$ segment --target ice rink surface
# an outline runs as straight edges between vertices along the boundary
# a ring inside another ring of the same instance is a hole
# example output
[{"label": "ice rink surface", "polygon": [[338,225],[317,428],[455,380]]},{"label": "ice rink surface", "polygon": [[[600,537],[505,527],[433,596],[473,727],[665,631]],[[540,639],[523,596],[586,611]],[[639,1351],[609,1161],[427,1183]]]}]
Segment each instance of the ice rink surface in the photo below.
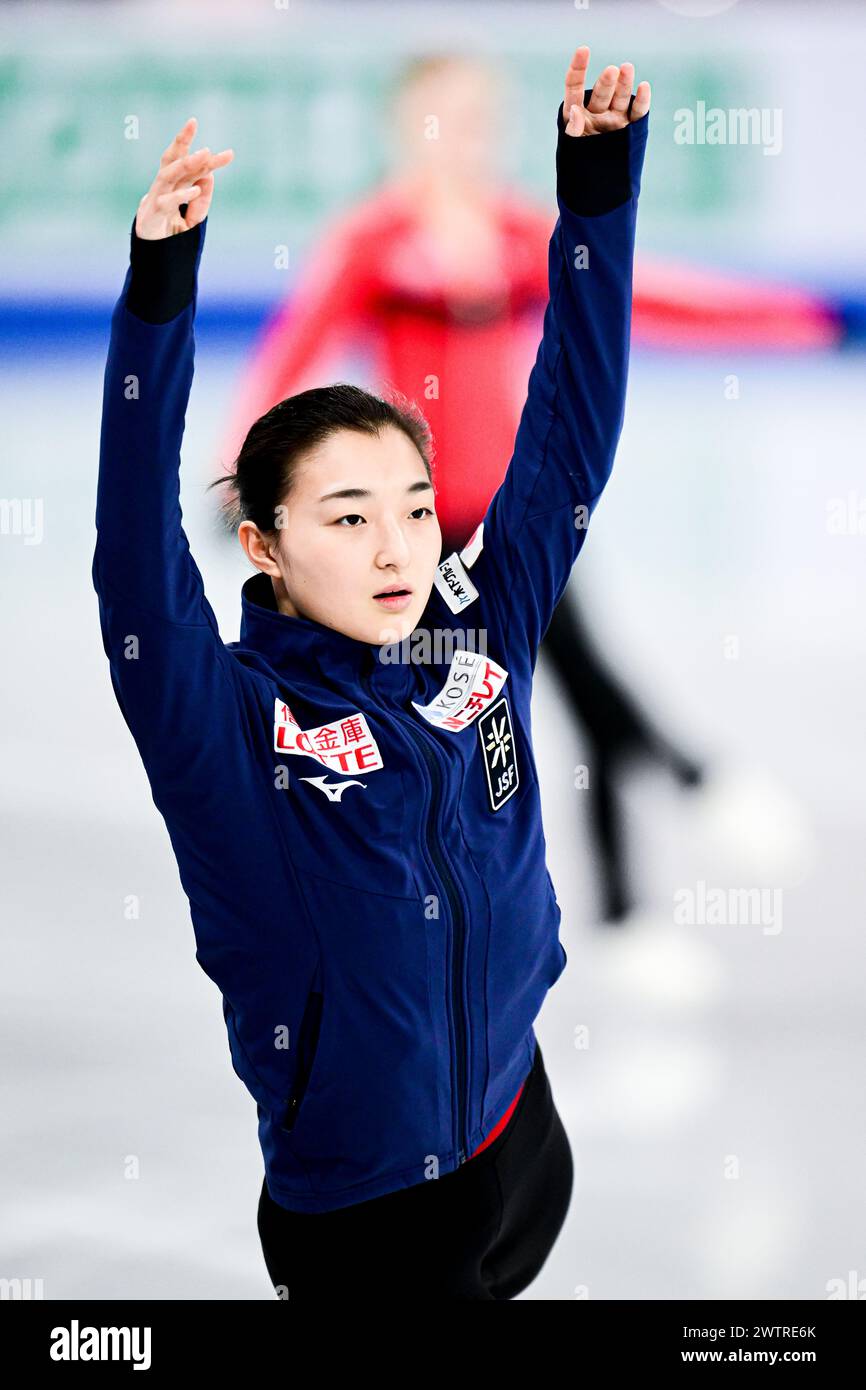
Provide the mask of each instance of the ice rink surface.
[{"label": "ice rink surface", "polygon": [[[714,769],[705,790],[681,794],[660,771],[636,768],[626,784],[626,813],[644,914],[623,928],[601,927],[587,836],[586,793],[574,785],[587,749],[541,656],[532,713],[551,869],[569,962],[535,1025],[575,1157],[576,1186],[564,1232],[526,1299],[827,1298],[828,1281],[864,1275],[864,1009],[863,686],[866,670],[863,582],[866,537],[855,526],[862,493],[863,357],[841,354],[765,359],[727,352],[706,357],[633,353],[626,420],[614,474],[574,573],[604,653],[661,724]],[[0,536],[2,651],[2,1158],[0,1233],[4,1273],[43,1280],[45,1298],[273,1299],[254,1220],[262,1173],[254,1104],[231,1068],[218,991],[196,964],[192,929],[167,834],[111,688],[90,574],[104,344],[78,350],[43,342],[5,358],[2,375],[6,498],[43,498],[43,537]],[[217,533],[204,485],[219,472],[214,455],[239,364],[238,347],[201,335],[184,451],[183,500],[187,531],[226,641],[238,637],[241,549]],[[677,926],[674,895],[699,886],[766,890],[778,907],[773,923]],[[335,1302],[348,1303],[361,1267],[335,1271]],[[840,534],[831,525],[843,503],[855,520]],[[129,894],[141,899],[138,920],[124,916]],[[126,1179],[131,1155],[141,1166],[138,1180]]]}]

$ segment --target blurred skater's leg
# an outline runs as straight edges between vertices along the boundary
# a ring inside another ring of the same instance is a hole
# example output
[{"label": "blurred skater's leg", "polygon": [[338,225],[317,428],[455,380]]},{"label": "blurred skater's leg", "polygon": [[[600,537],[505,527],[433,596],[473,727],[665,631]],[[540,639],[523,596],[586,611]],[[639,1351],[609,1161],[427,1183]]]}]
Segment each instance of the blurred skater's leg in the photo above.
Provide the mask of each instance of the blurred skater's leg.
[{"label": "blurred skater's leg", "polygon": [[588,735],[591,752],[589,775],[590,834],[598,862],[602,903],[601,918],[608,923],[622,920],[636,904],[629,882],[627,839],[620,801],[623,772],[629,760],[641,758],[665,767],[682,787],[698,786],[704,777],[701,767],[658,730],[602,660],[590,636],[572,584],[556,608],[542,645],[574,714]]},{"label": "blurred skater's leg", "polygon": [[689,785],[700,778],[700,768],[667,737],[656,730],[647,714],[605,663],[589,632],[582,607],[572,583],[563,596],[553,615],[542,646],[568,696],[574,712],[599,750],[609,757],[642,756],[666,766],[678,780]]},{"label": "blurred skater's leg", "polygon": [[603,750],[594,747],[590,753],[588,790],[590,811],[589,820],[589,832],[593,848],[597,857],[601,894],[601,919],[606,922],[616,922],[622,920],[634,905],[628,877],[626,832],[613,761]]}]

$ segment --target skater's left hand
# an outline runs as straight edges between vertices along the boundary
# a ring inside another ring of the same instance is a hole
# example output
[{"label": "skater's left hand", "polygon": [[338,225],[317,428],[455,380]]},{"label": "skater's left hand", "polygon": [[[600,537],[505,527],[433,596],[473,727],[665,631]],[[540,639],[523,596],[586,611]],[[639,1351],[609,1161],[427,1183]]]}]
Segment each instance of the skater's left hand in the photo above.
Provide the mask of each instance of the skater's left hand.
[{"label": "skater's left hand", "polygon": [[[191,116],[162,154],[159,169],[148,192],[141,198],[136,215],[135,233],[141,240],[157,240],[191,230],[209,215],[214,189],[214,171],[230,163],[235,156],[231,148],[214,155],[208,146],[190,154],[190,146],[197,130],[197,119]],[[179,208],[187,203],[187,213],[182,215]]]},{"label": "skater's left hand", "polygon": [[628,111],[634,75],[634,66],[631,62],[606,67],[594,85],[588,107],[583,104],[590,50],[588,46],[581,46],[576,50],[566,75],[563,117],[566,122],[566,133],[574,137],[603,133],[621,128],[643,117],[650,109],[651,93],[649,81],[643,81],[638,85],[630,116]]}]

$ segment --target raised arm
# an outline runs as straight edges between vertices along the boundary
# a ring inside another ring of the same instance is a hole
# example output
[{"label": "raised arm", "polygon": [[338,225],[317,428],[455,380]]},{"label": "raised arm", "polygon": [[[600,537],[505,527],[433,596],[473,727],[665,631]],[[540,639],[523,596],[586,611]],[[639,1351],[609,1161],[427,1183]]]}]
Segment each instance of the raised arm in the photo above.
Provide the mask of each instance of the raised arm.
[{"label": "raised arm", "polygon": [[188,153],[196,123],[189,121],[165,152],[153,185],[141,201],[131,233],[130,264],[114,311],[105,373],[96,510],[97,535],[92,570],[105,649],[118,702],[137,743],[151,780],[169,771],[176,778],[201,721],[202,703],[224,689],[227,678],[227,656],[183,529],[179,495],[180,448],[193,373],[196,284],[214,181],[213,170],[230,161],[232,151]]},{"label": "raised arm", "polygon": [[507,648],[527,647],[532,662],[584,541],[587,524],[610,474],[623,422],[629,353],[633,260],[638,193],[648,128],[649,84],[643,81],[632,97],[633,66],[607,67],[594,88],[583,96],[590,49],[576,51],[566,78],[565,100],[557,112],[556,192],[559,215],[548,248],[549,301],[545,311],[543,331],[508,470],[477,531],[459,554],[472,586],[486,593],[500,610]]}]

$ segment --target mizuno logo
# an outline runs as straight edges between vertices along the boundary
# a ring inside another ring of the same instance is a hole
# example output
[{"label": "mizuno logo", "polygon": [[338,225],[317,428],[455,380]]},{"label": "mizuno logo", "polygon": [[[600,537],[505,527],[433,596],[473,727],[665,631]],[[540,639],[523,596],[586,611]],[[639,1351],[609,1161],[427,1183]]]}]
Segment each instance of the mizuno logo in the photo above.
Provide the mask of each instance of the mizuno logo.
[{"label": "mizuno logo", "polygon": [[311,783],[325,793],[329,800],[339,802],[344,791],[351,786],[356,785],[366,788],[366,784],[356,780],[349,780],[330,784],[324,776],[317,777],[304,777],[299,780]]}]

